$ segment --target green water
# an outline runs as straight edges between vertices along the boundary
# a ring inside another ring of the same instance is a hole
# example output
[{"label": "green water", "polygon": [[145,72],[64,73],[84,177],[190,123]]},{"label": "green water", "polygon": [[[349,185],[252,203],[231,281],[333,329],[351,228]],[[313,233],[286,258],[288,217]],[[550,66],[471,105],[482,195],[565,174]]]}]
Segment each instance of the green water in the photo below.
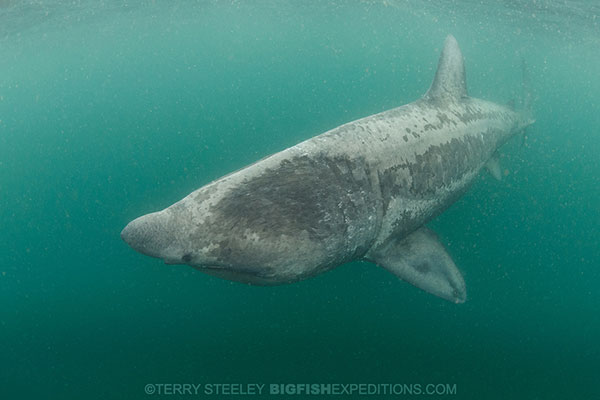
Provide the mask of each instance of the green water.
[{"label": "green water", "polygon": [[[481,2],[461,1],[133,1],[3,1],[0,9],[0,399],[89,399],[218,397],[214,395],[145,394],[146,384],[299,383],[451,384],[456,394],[390,396],[471,399],[590,399],[599,397],[600,351],[600,96],[600,9],[594,1]],[[469,193],[432,223],[465,276],[469,300],[457,306],[422,292],[369,263],[355,262],[298,284],[275,287],[251,287],[214,278],[184,266],[168,266],[132,251],[119,237],[120,230],[134,217],[164,208],[209,181],[340,124],[416,100],[429,87],[443,40],[447,33],[455,34],[465,55],[470,95],[504,103],[520,95],[522,57],[528,62],[535,91],[535,122],[523,147],[517,139],[503,148],[501,161],[506,177],[499,183],[483,173]]]}]

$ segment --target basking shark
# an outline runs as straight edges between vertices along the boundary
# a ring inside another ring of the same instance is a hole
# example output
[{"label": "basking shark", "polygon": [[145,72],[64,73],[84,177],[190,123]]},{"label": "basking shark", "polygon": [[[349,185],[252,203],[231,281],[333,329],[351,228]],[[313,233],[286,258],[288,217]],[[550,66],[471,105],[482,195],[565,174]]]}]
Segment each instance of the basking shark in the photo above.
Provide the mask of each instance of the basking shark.
[{"label": "basking shark", "polygon": [[466,300],[466,288],[462,275],[438,238],[425,224],[445,210],[465,192],[484,166],[496,176],[500,175],[496,150],[508,140],[533,122],[528,113],[516,111],[511,107],[469,97],[467,92],[463,57],[454,36],[447,36],[433,83],[424,96],[412,103],[342,125],[261,160],[204,186],[163,210],[142,216],[129,223],[120,235],[133,249],[171,264],[187,264],[211,275],[251,284],[271,285],[295,282],[311,277],[353,260],[365,260],[380,266],[417,287],[452,302],[461,303]]}]

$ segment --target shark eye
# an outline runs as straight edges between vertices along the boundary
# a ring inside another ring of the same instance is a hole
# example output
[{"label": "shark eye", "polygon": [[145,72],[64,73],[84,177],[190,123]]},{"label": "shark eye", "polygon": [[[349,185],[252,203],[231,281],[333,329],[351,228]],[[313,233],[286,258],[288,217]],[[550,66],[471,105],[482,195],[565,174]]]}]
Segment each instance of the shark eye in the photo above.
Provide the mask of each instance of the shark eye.
[{"label": "shark eye", "polygon": [[192,255],[189,253],[186,254],[182,257],[182,261],[188,263],[186,262],[190,262],[192,259]]}]

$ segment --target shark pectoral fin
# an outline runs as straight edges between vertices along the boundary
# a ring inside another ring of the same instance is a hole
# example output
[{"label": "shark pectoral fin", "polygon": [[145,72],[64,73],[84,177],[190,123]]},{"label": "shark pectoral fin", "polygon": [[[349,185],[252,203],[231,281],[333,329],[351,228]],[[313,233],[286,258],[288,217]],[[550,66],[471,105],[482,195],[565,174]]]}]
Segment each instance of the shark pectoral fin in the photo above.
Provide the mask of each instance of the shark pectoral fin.
[{"label": "shark pectoral fin", "polygon": [[485,165],[485,166],[488,171],[493,177],[499,181],[501,181],[502,177],[501,166],[500,167],[499,155],[498,153],[494,153],[494,155],[489,159]]},{"label": "shark pectoral fin", "polygon": [[389,244],[382,250],[378,250],[371,258],[375,263],[391,272],[400,278],[425,291],[455,303],[463,303],[466,299],[466,287],[462,275],[434,232],[426,228],[422,227],[407,237]]}]

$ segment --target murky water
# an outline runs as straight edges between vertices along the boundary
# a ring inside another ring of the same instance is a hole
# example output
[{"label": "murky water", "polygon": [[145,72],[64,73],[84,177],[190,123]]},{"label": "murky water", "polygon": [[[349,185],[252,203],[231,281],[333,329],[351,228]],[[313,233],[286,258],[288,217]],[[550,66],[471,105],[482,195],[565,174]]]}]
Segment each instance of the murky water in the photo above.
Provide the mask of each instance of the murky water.
[{"label": "murky water", "polygon": [[[265,384],[264,397],[272,384],[394,383],[407,385],[448,384],[457,392],[428,396],[467,399],[555,399],[593,397],[600,364],[600,251],[600,154],[599,7],[594,1],[466,2],[389,0],[363,2],[229,1],[0,1],[0,398],[84,398],[217,397],[216,392],[168,393],[168,384]],[[438,232],[465,276],[470,299],[463,305],[450,304],[410,286],[372,264],[356,262],[304,282],[280,287],[251,287],[214,278],[184,266],[168,266],[134,252],[118,237],[121,228],[134,217],[163,208],[215,178],[340,124],[413,101],[428,89],[445,35],[454,33],[464,51],[470,95],[502,103],[520,97],[522,58],[531,70],[536,120],[523,146],[517,139],[502,150],[503,182],[497,182],[484,173],[468,194],[430,225]],[[332,397],[369,397],[355,392]],[[420,397],[405,390],[396,397]]]}]

